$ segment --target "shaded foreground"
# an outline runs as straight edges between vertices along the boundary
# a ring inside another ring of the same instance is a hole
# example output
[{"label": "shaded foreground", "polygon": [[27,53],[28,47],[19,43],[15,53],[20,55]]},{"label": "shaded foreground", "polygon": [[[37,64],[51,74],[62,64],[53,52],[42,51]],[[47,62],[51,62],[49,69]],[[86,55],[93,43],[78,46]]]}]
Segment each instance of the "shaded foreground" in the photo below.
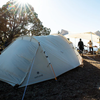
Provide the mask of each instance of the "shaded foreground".
[{"label": "shaded foreground", "polygon": [[[78,67],[70,71],[65,73],[57,78],[59,80],[55,81],[54,79],[52,80],[47,81],[32,85],[28,86],[26,92],[24,99],[25,100],[100,100],[100,66],[100,56],[95,56],[95,59],[93,56],[94,55],[86,55],[82,57],[84,58],[83,59],[84,65],[83,67]],[[23,88],[14,88],[8,84],[1,81],[0,82],[0,100],[21,100],[23,95],[24,90],[24,86]],[[90,61],[87,57],[88,56],[92,58]],[[96,61],[93,61],[93,60],[94,59],[96,60]]]}]

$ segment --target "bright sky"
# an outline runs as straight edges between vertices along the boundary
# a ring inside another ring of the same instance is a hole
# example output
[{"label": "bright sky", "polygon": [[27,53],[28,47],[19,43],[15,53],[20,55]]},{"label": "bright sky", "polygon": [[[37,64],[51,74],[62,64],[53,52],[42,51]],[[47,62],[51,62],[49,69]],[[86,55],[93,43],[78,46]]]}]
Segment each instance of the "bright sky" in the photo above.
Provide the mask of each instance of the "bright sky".
[{"label": "bright sky", "polygon": [[[100,30],[100,0],[27,0],[27,2],[31,3],[31,4],[34,8],[34,9],[38,15],[39,18],[42,22],[45,27],[47,27],[51,29],[51,33],[56,33],[62,29],[69,31],[70,33],[74,33],[91,32],[89,31],[94,32],[98,30]],[[8,0],[1,0],[0,3],[0,7],[5,4]]]}]

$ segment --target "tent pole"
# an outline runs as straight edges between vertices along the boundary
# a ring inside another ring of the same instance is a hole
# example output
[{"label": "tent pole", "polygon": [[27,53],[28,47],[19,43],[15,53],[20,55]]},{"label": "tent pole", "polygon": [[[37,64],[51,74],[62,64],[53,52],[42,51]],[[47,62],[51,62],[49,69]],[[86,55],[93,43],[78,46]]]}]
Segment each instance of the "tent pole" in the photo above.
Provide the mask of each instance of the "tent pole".
[{"label": "tent pole", "polygon": [[75,49],[76,47],[76,37],[75,39]]},{"label": "tent pole", "polygon": [[99,37],[99,49],[100,47],[100,35]]},{"label": "tent pole", "polygon": [[[92,37],[92,33],[91,31],[91,36],[92,46],[93,48],[93,41]],[[94,53],[94,49],[93,52],[93,56],[95,59]]]},{"label": "tent pole", "polygon": [[57,80],[57,78],[55,74],[54,70],[52,66],[52,64],[50,64],[55,77],[56,82]]},{"label": "tent pole", "polygon": [[75,50],[77,48],[76,43],[77,36],[76,38],[75,36]]}]

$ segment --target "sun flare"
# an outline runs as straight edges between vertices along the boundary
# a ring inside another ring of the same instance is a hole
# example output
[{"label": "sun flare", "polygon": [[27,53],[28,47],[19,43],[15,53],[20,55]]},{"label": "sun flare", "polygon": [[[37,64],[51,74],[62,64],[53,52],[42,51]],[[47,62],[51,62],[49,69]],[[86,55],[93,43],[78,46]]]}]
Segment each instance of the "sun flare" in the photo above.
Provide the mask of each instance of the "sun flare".
[{"label": "sun flare", "polygon": [[19,14],[17,15],[21,17],[22,16],[23,16],[27,18],[29,12],[33,14],[32,15],[35,17],[34,12],[34,9],[33,2],[35,6],[38,2],[34,0],[12,0],[12,1],[8,6],[7,10],[8,10],[14,13],[15,14]]},{"label": "sun flare", "polygon": [[18,4],[24,5],[29,3],[30,5],[32,2],[32,0],[16,0]]}]

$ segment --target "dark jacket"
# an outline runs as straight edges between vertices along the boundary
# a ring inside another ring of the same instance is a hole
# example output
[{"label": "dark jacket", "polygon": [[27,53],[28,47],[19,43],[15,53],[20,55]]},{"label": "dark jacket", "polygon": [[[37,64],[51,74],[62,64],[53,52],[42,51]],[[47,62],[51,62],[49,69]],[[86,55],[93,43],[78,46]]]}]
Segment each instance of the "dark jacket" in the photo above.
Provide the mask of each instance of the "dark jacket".
[{"label": "dark jacket", "polygon": [[79,41],[78,44],[80,50],[83,50],[84,48],[84,43],[81,41]]}]

